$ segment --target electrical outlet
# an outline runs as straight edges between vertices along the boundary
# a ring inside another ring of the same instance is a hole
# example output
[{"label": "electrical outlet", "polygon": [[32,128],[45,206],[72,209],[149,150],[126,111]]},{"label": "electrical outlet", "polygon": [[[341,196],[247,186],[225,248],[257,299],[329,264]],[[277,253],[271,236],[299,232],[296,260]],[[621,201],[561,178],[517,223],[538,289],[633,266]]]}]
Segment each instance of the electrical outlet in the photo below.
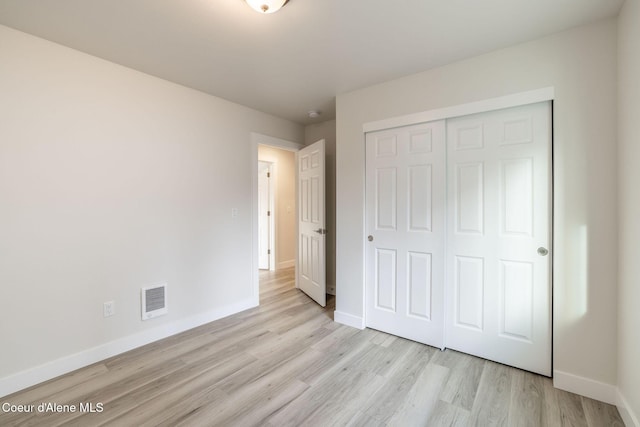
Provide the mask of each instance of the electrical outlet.
[{"label": "electrical outlet", "polygon": [[238,208],[232,208],[231,210],[231,214],[232,218],[237,218],[239,214],[239,212]]},{"label": "electrical outlet", "polygon": [[115,314],[115,302],[113,301],[108,301],[103,304],[103,314],[104,318],[112,316]]}]

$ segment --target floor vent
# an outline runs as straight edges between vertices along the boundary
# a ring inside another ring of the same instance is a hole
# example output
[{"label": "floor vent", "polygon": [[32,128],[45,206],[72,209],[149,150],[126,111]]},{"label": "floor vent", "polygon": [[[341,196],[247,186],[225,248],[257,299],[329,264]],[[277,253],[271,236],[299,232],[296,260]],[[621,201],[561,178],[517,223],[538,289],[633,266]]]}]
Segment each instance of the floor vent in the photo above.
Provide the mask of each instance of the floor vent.
[{"label": "floor vent", "polygon": [[142,320],[147,320],[167,313],[167,284],[162,284],[151,287],[143,288],[141,290],[141,300]]}]

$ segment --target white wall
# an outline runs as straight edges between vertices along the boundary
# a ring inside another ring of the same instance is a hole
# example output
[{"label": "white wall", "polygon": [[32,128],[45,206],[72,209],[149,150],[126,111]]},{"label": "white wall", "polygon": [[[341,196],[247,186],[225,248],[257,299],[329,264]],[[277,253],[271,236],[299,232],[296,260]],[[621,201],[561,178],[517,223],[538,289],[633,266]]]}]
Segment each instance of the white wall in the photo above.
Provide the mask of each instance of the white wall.
[{"label": "white wall", "polygon": [[294,267],[295,263],[296,249],[296,201],[295,154],[294,152],[263,145],[258,145],[258,160],[274,163],[274,175],[273,173],[275,200],[274,212],[276,255],[276,268]]},{"label": "white wall", "polygon": [[[0,394],[21,381],[20,375],[3,382],[13,374],[81,352],[66,367],[109,351],[107,343],[122,340],[119,348],[135,345],[138,335],[153,328],[155,337],[165,335],[176,328],[250,305],[254,300],[252,281],[252,172],[250,131],[302,142],[305,130],[299,125],[164,81],[0,25],[0,360]],[[168,281],[169,315],[142,323],[140,319],[140,286]],[[115,317],[102,318],[102,303],[115,300]],[[231,216],[232,207],[240,210],[237,219]],[[61,371],[49,365],[44,374]],[[31,380],[43,379],[36,371]]]},{"label": "white wall", "polygon": [[325,138],[325,194],[326,226],[327,230],[326,241],[326,257],[327,261],[326,268],[327,292],[335,295],[336,271],[336,206],[335,202],[336,194],[336,120],[332,120],[306,126],[305,129],[305,146]]},{"label": "white wall", "polygon": [[640,137],[636,128],[640,115],[640,44],[640,0],[626,0],[619,16],[618,48],[619,62],[618,103],[619,123],[619,260],[618,363],[618,385],[626,406],[633,418],[636,426],[640,426],[640,310],[637,305],[640,301],[640,212],[640,193],[637,188],[640,181],[640,169],[638,165],[640,158]]},{"label": "white wall", "polygon": [[615,394],[616,374],[616,282],[617,278],[616,147],[616,20],[607,20],[407,77],[337,96],[337,281],[336,318],[356,320],[363,316],[364,262],[364,140],[362,125],[367,122],[553,86],[556,94],[554,109],[555,249],[554,260],[554,371],[556,383],[571,389],[595,388],[599,398],[610,401]]}]

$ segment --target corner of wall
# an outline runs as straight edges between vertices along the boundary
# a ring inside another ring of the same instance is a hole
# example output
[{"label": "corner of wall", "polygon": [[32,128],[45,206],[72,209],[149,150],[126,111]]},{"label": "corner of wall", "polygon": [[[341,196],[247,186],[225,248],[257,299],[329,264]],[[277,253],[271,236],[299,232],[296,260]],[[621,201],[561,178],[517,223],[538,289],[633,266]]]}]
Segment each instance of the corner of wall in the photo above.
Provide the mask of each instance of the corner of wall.
[{"label": "corner of wall", "polygon": [[336,310],[334,313],[334,321],[341,324],[359,329],[365,329],[364,318],[356,316]]},{"label": "corner of wall", "polygon": [[589,378],[579,376],[558,370],[554,370],[553,375],[553,384],[555,388],[584,396],[593,399],[614,405],[618,402],[617,391],[616,386],[597,381]]},{"label": "corner of wall", "polygon": [[626,427],[640,427],[640,417],[634,413],[631,407],[619,388],[617,388],[617,400],[616,405],[622,419]]}]

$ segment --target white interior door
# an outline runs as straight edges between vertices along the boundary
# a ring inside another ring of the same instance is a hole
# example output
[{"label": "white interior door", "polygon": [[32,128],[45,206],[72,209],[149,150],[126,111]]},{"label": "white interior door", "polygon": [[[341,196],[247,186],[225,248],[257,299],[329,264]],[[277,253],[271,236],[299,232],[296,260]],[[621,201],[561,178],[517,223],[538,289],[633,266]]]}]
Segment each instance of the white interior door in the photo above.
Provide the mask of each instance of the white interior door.
[{"label": "white interior door", "polygon": [[445,186],[445,121],[440,121],[370,133],[366,137],[366,228],[368,236],[366,244],[366,326],[427,344],[439,347],[443,346],[444,296]]},{"label": "white interior door", "polygon": [[551,372],[551,332],[550,275],[550,226],[551,180],[550,175],[551,115],[550,102],[531,105],[447,120],[448,192],[447,273],[449,285],[447,295],[446,347],[549,376]]},{"label": "white interior door", "polygon": [[300,150],[297,154],[298,198],[298,226],[297,283],[299,288],[322,306],[326,306],[326,260],[325,185],[325,141],[321,140]]},{"label": "white interior door", "polygon": [[259,269],[269,270],[274,266],[271,262],[271,242],[272,238],[271,215],[271,187],[270,183],[271,173],[271,164],[267,162],[258,161],[258,222],[259,250],[258,261]]}]

